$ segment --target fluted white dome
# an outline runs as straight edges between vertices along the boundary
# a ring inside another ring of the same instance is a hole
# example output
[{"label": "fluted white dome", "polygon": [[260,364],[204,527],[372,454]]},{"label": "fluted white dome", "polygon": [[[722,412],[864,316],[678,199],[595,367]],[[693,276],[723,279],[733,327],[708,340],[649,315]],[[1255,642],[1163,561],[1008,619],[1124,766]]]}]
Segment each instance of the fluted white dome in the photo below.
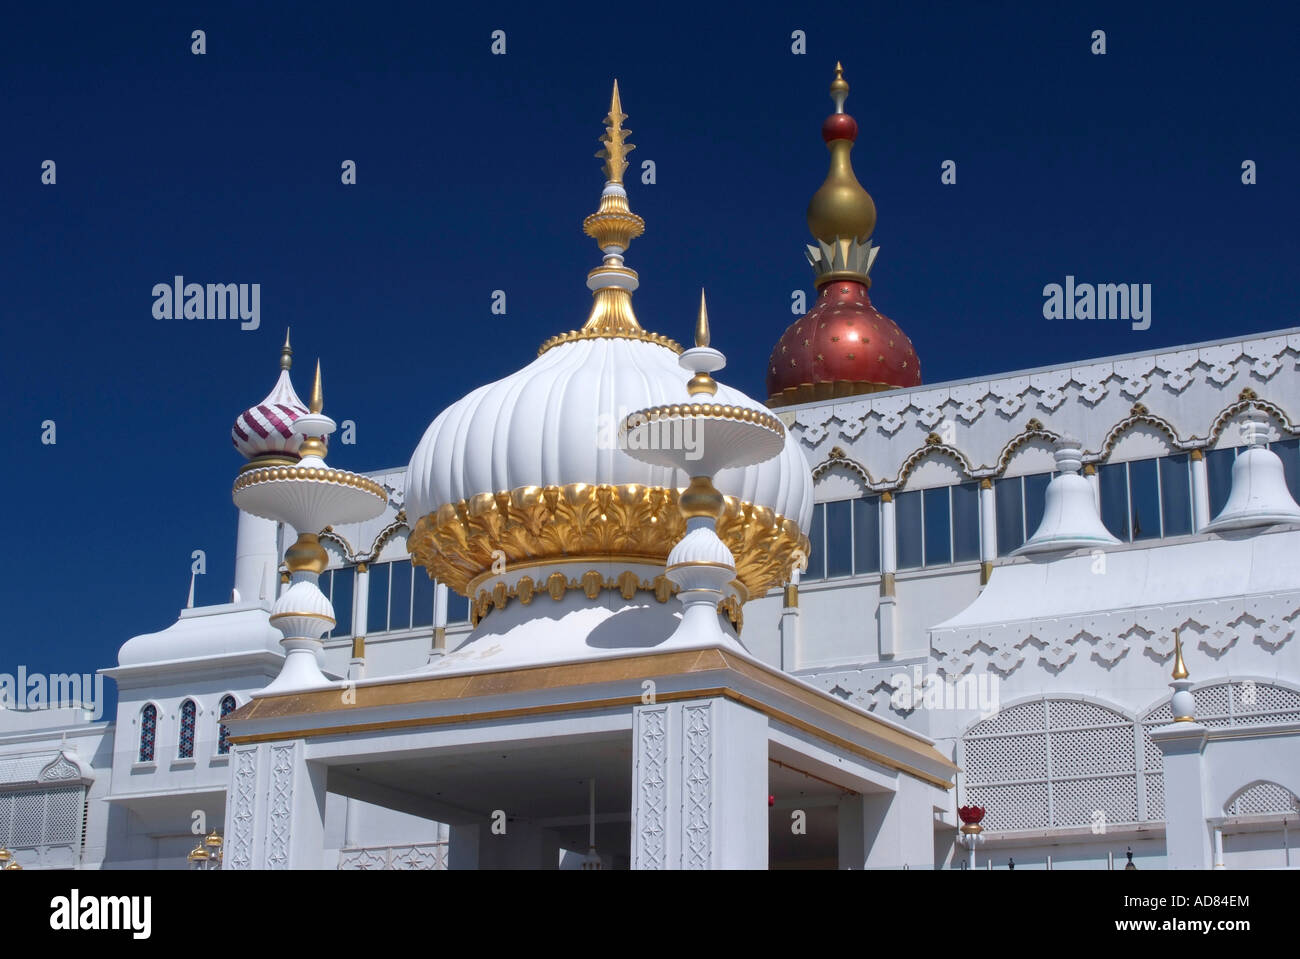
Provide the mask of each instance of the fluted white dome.
[{"label": "fluted white dome", "polygon": [[[482,493],[578,483],[683,488],[689,479],[679,471],[641,463],[618,446],[620,424],[629,413],[652,406],[692,402],[676,352],[665,346],[644,340],[612,337],[574,340],[557,345],[518,372],[472,392],[439,415],[428,428],[412,456],[407,476],[406,507],[411,523],[447,504],[454,504]],[[808,462],[788,434],[780,455],[755,467],[720,471],[714,483],[722,493],[770,509],[807,530],[812,514],[812,481]],[[761,404],[722,384],[709,402],[765,410]]]}]

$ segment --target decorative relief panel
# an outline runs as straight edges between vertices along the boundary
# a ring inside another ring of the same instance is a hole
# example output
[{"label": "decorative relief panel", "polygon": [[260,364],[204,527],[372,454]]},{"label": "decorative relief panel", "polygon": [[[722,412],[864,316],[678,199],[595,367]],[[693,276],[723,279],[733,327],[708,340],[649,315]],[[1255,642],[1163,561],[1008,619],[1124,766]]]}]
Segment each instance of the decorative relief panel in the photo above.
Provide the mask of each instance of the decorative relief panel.
[{"label": "decorative relief panel", "polygon": [[266,869],[288,869],[290,860],[290,839],[292,819],[294,756],[295,743],[271,745],[271,785],[268,814]]},{"label": "decorative relief panel", "polygon": [[931,647],[940,658],[937,669],[945,675],[957,677],[972,668],[989,668],[1007,677],[1024,665],[1036,665],[1055,675],[1083,657],[1111,668],[1131,652],[1142,652],[1165,663],[1173,655],[1172,630],[1178,627],[1186,646],[1197,648],[1217,658],[1236,643],[1249,644],[1275,653],[1294,637],[1300,618],[1300,591],[1249,598],[1245,601],[1215,602],[1090,614],[1085,621],[1074,618],[1019,623],[965,630],[931,631]]},{"label": "decorative relief panel", "polygon": [[252,868],[256,791],[258,746],[236,748],[233,787],[231,822],[223,863],[224,868],[248,870]]},{"label": "decorative relief panel", "polygon": [[682,869],[710,869],[712,862],[712,767],[713,747],[711,703],[683,706],[683,761]]},{"label": "decorative relief panel", "polygon": [[667,817],[668,705],[639,707],[635,713],[636,754],[634,763],[635,805],[634,816],[636,847],[633,851],[634,867],[640,869],[665,869],[669,867],[667,860]]}]

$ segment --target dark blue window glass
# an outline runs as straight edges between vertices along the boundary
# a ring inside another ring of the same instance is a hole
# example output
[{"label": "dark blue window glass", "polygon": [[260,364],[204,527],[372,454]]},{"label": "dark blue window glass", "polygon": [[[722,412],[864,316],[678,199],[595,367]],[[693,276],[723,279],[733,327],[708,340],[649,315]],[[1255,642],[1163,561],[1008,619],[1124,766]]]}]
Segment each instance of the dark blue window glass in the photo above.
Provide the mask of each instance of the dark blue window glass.
[{"label": "dark blue window glass", "polygon": [[852,564],[851,501],[843,500],[825,504],[826,542],[826,577],[836,577],[852,575]]},{"label": "dark blue window glass", "polygon": [[1020,477],[998,479],[994,483],[994,491],[998,556],[1007,556],[1024,542],[1022,483]]},{"label": "dark blue window glass", "polygon": [[424,567],[415,567],[413,573],[414,581],[413,586],[412,627],[423,627],[432,626],[434,610],[434,584]]},{"label": "dark blue window glass", "polygon": [[824,578],[824,564],[823,555],[825,547],[824,524],[824,504],[817,504],[814,508],[812,523],[812,527],[809,533],[810,541],[810,553],[806,570],[802,575],[802,579],[813,580]]},{"label": "dark blue window glass", "polygon": [[1225,506],[1230,493],[1232,468],[1235,461],[1235,448],[1223,448],[1209,451],[1205,455],[1211,519],[1217,516]]},{"label": "dark blue window glass", "polygon": [[448,589],[448,624],[456,624],[468,622],[469,618],[469,603],[468,598],[454,591]]},{"label": "dark blue window glass", "polygon": [[406,560],[388,564],[391,568],[391,586],[389,620],[389,630],[409,629],[411,625],[411,607],[412,567],[410,561]]},{"label": "dark blue window glass", "polygon": [[369,566],[369,583],[367,629],[367,633],[378,633],[388,629],[387,617],[389,593],[389,564]]},{"label": "dark blue window glass", "polygon": [[924,522],[924,563],[928,566],[944,564],[951,562],[951,520],[950,514],[949,487],[923,490]]},{"label": "dark blue window glass", "polygon": [[1044,514],[1046,489],[1052,477],[1050,473],[1027,476],[1023,477],[1024,487],[1024,497],[1025,539],[1032,537],[1041,524]]},{"label": "dark blue window glass", "polygon": [[1282,440],[1270,444],[1270,449],[1278,455],[1283,463],[1287,484],[1292,497],[1300,503],[1300,437],[1287,440]]},{"label": "dark blue window glass", "polygon": [[953,559],[959,562],[980,559],[980,538],[979,485],[977,481],[962,484],[952,488]]},{"label": "dark blue window glass", "polygon": [[1127,464],[1119,463],[1102,465],[1098,470],[1102,521],[1112,535],[1124,542],[1130,541],[1129,528]]},{"label": "dark blue window glass", "polygon": [[1132,525],[1132,537],[1134,541],[1161,537],[1157,463],[1155,459],[1128,462],[1129,474],[1130,502]]},{"label": "dark blue window glass", "polygon": [[1160,459],[1159,466],[1163,527],[1163,536],[1185,535],[1192,531],[1192,513],[1189,456],[1185,454],[1177,454]]},{"label": "dark blue window glass", "polygon": [[331,637],[345,637],[351,635],[355,572],[353,567],[331,570],[330,575],[330,590],[328,594],[335,612],[336,625],[330,633]]},{"label": "dark blue window glass", "polygon": [[855,572],[860,575],[880,572],[880,503],[878,495],[853,500],[854,543],[855,553]]},{"label": "dark blue window glass", "polygon": [[923,565],[922,519],[922,494],[920,490],[895,494],[895,509],[897,564],[899,569],[917,568]]}]

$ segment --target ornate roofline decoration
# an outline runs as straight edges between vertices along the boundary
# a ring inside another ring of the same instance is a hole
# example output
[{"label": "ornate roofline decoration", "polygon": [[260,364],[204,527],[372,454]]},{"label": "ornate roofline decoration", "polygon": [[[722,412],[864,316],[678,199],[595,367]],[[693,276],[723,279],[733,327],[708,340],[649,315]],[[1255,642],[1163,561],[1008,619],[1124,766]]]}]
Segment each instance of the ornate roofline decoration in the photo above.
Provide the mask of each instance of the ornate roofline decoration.
[{"label": "ornate roofline decoration", "polygon": [[874,489],[876,483],[864,465],[849,457],[841,447],[835,445],[826,459],[812,469],[812,476],[814,483],[834,467],[841,466],[858,475],[869,489]]},{"label": "ornate roofline decoration", "polygon": [[1059,434],[1045,428],[1041,422],[1036,419],[1031,419],[1023,432],[1014,437],[1004,446],[997,459],[991,473],[986,469],[981,469],[979,473],[999,477],[1003,476],[1010,463],[1012,456],[1023,446],[1036,439],[1054,443],[1060,438]]},{"label": "ornate roofline decoration", "polygon": [[337,544],[343,553],[344,562],[355,563],[357,559],[356,551],[348,540],[330,526],[321,531],[318,535],[318,540],[327,540]]},{"label": "ornate roofline decoration", "polygon": [[975,479],[975,469],[965,455],[960,450],[939,440],[937,434],[932,433],[927,437],[926,444],[918,448],[906,457],[900,468],[898,476],[888,488],[899,489],[905,485],[911,473],[929,456],[940,454],[945,455],[956,461],[968,478]]},{"label": "ornate roofline decoration", "polygon": [[1284,427],[1287,432],[1295,434],[1300,433],[1300,424],[1293,423],[1284,410],[1275,403],[1259,398],[1253,389],[1247,388],[1241,392],[1237,401],[1224,408],[1214,419],[1207,436],[1204,446],[1211,447],[1216,443],[1231,421],[1241,413],[1253,406],[1257,409],[1268,414],[1275,421]]},{"label": "ornate roofline decoration", "polygon": [[[507,565],[603,554],[634,555],[664,563],[674,544],[686,533],[686,521],[678,507],[679,490],[629,484],[616,486],[576,483],[563,486],[523,487],[514,490],[479,494],[422,517],[408,536],[407,548],[416,563],[463,596],[475,578],[490,570],[502,552]],[[799,530],[797,523],[766,508],[727,495],[717,532],[736,558],[737,576],[747,595],[755,598],[788,580],[798,550],[809,551],[809,538]]]},{"label": "ornate roofline decoration", "polygon": [[1153,427],[1167,436],[1175,450],[1184,451],[1192,448],[1195,440],[1185,441],[1179,437],[1173,425],[1163,418],[1150,413],[1142,403],[1135,403],[1129,416],[1121,420],[1110,429],[1099,453],[1091,455],[1085,454],[1085,462],[1094,464],[1108,460],[1115,446],[1121,438],[1135,426],[1143,424]]},{"label": "ornate roofline decoration", "polygon": [[379,533],[370,547],[366,561],[371,562],[377,561],[382,551],[390,539],[397,535],[399,530],[406,529],[409,537],[410,529],[404,511],[400,511],[388,525]]}]

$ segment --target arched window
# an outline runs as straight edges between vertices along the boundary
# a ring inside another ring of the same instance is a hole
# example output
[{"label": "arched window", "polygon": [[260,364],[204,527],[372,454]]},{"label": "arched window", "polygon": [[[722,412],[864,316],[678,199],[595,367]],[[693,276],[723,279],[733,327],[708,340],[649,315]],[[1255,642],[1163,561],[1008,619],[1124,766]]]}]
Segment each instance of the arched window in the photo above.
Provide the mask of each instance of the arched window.
[{"label": "arched window", "polygon": [[155,757],[156,730],[157,724],[157,707],[151,703],[144,706],[141,713],[141,730],[140,735],[139,762],[153,762]]},{"label": "arched window", "polygon": [[179,748],[178,757],[184,759],[193,758],[194,752],[196,712],[196,703],[191,699],[187,699],[182,703],[181,710]]},{"label": "arched window", "polygon": [[[219,724],[219,730],[218,747],[217,751],[219,755],[228,754],[230,749],[229,732],[228,727],[224,724]],[[233,695],[225,695],[220,702],[220,718],[224,718],[236,709],[236,701]]]}]

